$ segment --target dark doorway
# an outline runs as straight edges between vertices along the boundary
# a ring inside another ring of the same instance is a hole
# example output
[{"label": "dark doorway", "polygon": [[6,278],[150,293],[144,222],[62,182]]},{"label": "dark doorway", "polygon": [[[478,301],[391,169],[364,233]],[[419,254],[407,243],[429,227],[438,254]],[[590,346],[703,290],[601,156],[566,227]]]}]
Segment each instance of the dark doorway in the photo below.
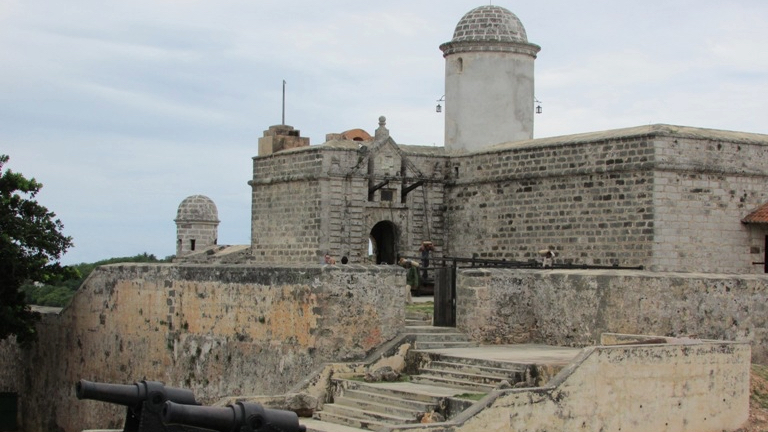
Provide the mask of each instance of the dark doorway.
[{"label": "dark doorway", "polygon": [[433,325],[439,327],[455,327],[456,323],[456,290],[455,286],[456,278],[456,267],[454,266],[439,267],[435,271],[434,306]]},{"label": "dark doorway", "polygon": [[768,274],[768,235],[765,236],[764,255],[764,262],[763,260],[764,268],[764,272]]},{"label": "dark doorway", "polygon": [[375,256],[376,264],[395,264],[397,255],[396,247],[397,233],[394,223],[387,221],[382,221],[374,225],[370,233],[370,238],[372,243],[373,253]]},{"label": "dark doorway", "polygon": [[10,392],[0,392],[0,431],[18,431],[17,416],[18,394]]}]

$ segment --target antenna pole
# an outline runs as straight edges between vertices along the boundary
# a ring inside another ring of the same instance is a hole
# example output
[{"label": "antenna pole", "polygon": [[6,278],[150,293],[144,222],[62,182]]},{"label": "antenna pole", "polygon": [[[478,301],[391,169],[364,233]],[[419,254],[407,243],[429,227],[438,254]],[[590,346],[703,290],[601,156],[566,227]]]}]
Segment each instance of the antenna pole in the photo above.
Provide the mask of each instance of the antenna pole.
[{"label": "antenna pole", "polygon": [[285,90],[286,82],[284,79],[282,82],[282,125],[285,125]]}]

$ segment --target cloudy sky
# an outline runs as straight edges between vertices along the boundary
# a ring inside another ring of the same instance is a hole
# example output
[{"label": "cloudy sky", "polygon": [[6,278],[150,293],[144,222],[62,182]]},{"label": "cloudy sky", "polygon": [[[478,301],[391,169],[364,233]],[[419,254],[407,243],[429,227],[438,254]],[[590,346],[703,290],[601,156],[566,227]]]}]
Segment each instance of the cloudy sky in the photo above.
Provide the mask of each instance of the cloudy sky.
[{"label": "cloudy sky", "polygon": [[[319,145],[326,134],[360,127],[373,133],[382,114],[394,139],[401,144],[443,145],[443,117],[433,109],[443,93],[443,57],[437,46],[451,39],[454,27],[464,13],[486,1],[454,0],[323,1],[101,0],[0,0],[0,153],[11,155],[7,167],[45,184],[37,200],[58,215],[76,245],[61,260],[69,264],[148,252],[163,257],[175,253],[175,214],[180,201],[191,194],[206,194],[217,203],[220,219],[219,244],[248,244],[249,230],[251,157],[257,155],[257,140],[270,125],[280,124],[282,80],[287,80],[286,121]],[[761,0],[648,0],[644,1],[592,0],[493,1],[521,18],[531,42],[543,47],[536,62],[536,94],[545,112],[536,116],[536,138],[657,123],[768,133],[768,2]]]}]

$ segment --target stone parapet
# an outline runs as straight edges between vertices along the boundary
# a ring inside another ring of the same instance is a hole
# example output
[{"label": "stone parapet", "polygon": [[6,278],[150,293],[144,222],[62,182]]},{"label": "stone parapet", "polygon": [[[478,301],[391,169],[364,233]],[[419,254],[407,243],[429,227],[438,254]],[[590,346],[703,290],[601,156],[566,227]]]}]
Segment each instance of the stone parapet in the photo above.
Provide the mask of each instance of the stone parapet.
[{"label": "stone parapet", "polygon": [[486,270],[460,270],[457,277],[457,327],[480,342],[501,344],[508,343],[546,343],[554,345],[583,347],[600,343],[601,333],[644,334],[746,342],[752,344],[752,361],[762,364],[768,362],[768,276],[663,273],[611,270]]}]

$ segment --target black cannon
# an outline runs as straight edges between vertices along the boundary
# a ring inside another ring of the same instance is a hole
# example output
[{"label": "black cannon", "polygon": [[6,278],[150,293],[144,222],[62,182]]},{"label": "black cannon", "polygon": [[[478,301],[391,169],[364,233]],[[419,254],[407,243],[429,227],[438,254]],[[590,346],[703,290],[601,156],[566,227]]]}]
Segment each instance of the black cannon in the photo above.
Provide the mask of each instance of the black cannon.
[{"label": "black cannon", "polygon": [[260,404],[237,402],[236,404],[223,407],[197,406],[184,405],[169,401],[164,404],[162,418],[166,424],[180,424],[223,432],[305,432],[307,428],[299,423],[297,414],[291,411],[263,408]]},{"label": "black cannon", "polygon": [[171,401],[186,405],[199,405],[194,395],[190,390],[164,386],[161,382],[142,381],[129,385],[91,382],[86,380],[80,380],[76,385],[76,394],[78,399],[88,399],[126,406],[127,412],[123,432],[172,432],[197,431],[197,429],[180,427],[168,427],[162,421],[161,416],[165,401]]}]

